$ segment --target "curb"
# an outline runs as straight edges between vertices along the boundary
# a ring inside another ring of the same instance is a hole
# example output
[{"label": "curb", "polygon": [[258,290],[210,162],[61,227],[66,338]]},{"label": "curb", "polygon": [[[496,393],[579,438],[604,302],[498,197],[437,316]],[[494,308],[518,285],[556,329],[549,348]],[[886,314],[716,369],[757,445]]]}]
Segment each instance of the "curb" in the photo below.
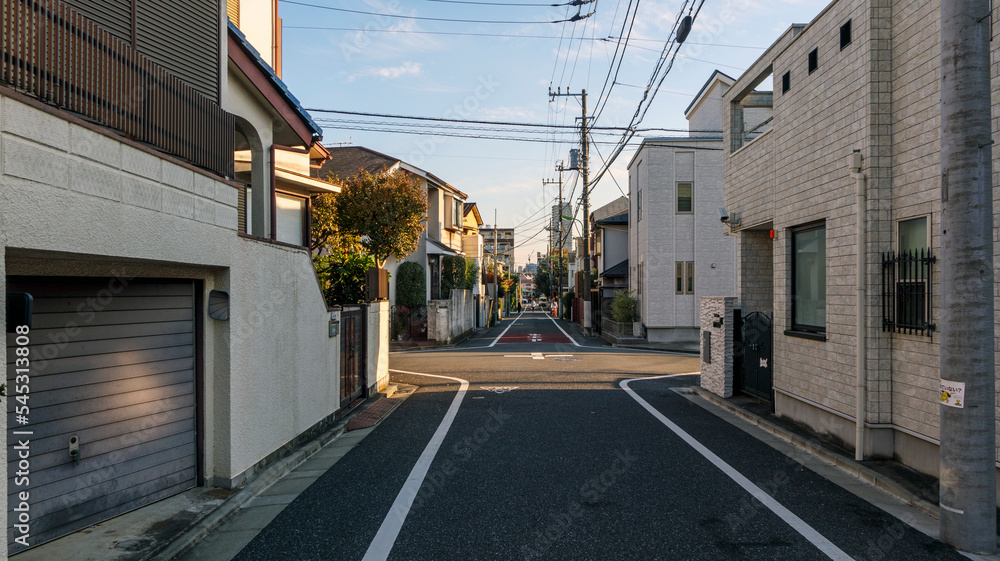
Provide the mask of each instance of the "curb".
[{"label": "curb", "polygon": [[275,483],[279,481],[330,443],[345,433],[348,422],[354,417],[379,399],[386,398],[397,391],[398,386],[392,384],[386,391],[377,393],[367,400],[363,407],[358,407],[329,430],[306,443],[286,457],[257,474],[255,478],[184,532],[164,546],[140,558],[140,561],[170,561],[185,553],[233,515],[244,505]]},{"label": "curb", "polygon": [[693,393],[739,418],[781,439],[856,478],[885,492],[906,504],[934,518],[940,518],[939,507],[905,489],[901,484],[850,458],[837,454],[763,418],[742,409],[726,401],[715,394],[700,387],[690,387]]}]

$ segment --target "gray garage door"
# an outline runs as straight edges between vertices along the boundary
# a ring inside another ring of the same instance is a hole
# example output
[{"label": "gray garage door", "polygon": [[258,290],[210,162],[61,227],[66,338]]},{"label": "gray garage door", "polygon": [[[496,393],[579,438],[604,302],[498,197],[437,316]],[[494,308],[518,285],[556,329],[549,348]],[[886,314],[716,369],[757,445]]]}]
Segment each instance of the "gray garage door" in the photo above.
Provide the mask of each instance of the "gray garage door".
[{"label": "gray garage door", "polygon": [[[32,546],[195,486],[197,477],[194,286],[192,282],[104,279],[72,279],[8,277],[7,292],[27,292],[34,296],[33,326],[30,331],[30,384],[28,424],[18,423],[15,371],[15,336],[7,333],[8,426],[12,430],[30,430],[30,484],[17,485],[18,459],[13,435],[8,436],[8,541],[11,553],[25,549],[14,541],[15,508],[20,491],[30,492],[30,542]],[[79,443],[79,459],[70,456],[70,441],[75,436]]]}]

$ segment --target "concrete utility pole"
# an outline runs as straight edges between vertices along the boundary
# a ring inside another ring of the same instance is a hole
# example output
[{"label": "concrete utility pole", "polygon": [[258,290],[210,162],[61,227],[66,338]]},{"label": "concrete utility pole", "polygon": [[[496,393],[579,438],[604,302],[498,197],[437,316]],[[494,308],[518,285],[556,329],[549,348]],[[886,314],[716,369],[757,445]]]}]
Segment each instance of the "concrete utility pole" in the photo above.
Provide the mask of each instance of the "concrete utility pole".
[{"label": "concrete utility pole", "polygon": [[497,215],[497,211],[495,208],[494,227],[494,244],[493,249],[494,277],[494,301],[496,305],[496,313],[493,318],[499,318],[500,302],[498,288],[499,267],[498,262],[498,236]]},{"label": "concrete utility pole", "polygon": [[942,206],[940,375],[942,387],[940,419],[940,539],[964,551],[985,554],[996,552],[996,519],[994,313],[992,165],[990,66],[990,2],[986,0],[941,1],[941,130]]},{"label": "concrete utility pole", "polygon": [[583,207],[583,249],[584,285],[580,290],[583,294],[584,329],[587,336],[592,336],[591,286],[592,282],[591,275],[589,211],[589,126],[587,114],[587,93],[584,88],[580,94],[573,94],[568,91],[563,94],[560,89],[555,93],[549,91],[550,99],[563,96],[580,96],[582,108],[581,131],[582,152],[579,166],[583,187],[582,201]]}]

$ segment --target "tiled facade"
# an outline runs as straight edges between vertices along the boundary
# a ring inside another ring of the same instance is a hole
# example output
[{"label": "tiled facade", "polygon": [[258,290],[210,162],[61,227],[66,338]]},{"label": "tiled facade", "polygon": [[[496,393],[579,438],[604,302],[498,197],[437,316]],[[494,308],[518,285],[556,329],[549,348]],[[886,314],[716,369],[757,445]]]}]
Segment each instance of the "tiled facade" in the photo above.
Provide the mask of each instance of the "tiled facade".
[{"label": "tiled facade", "polygon": [[[925,472],[936,473],[939,406],[937,401],[939,334],[901,334],[882,331],[882,252],[897,250],[897,221],[928,215],[931,252],[940,253],[940,2],[919,3],[888,0],[837,0],[806,26],[792,26],[735,84],[725,97],[723,126],[727,140],[732,138],[734,102],[770,70],[775,84],[772,129],[735,150],[725,150],[725,207],[740,210],[740,298],[743,309],[771,310],[774,317],[774,383],[776,412],[806,422],[851,444],[854,438],[857,331],[857,183],[848,164],[852,151],[861,151],[865,184],[867,363],[867,415],[869,456],[896,457]],[[822,221],[826,229],[826,340],[813,340],[790,335],[792,286],[791,232],[796,226]],[[933,265],[931,323],[940,322],[940,271]],[[994,116],[998,111],[998,45],[993,41]],[[841,49],[840,28],[851,21],[851,42]],[[807,59],[816,48],[819,68],[809,73]],[[781,94],[781,76],[790,73],[790,90]]]}]

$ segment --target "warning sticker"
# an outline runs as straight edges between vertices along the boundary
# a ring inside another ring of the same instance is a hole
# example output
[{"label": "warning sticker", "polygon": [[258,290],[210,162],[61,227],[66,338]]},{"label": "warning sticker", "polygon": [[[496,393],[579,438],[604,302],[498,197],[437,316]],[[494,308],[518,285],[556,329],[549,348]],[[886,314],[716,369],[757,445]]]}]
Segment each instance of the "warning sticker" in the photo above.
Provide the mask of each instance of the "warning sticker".
[{"label": "warning sticker", "polygon": [[964,408],[965,398],[965,383],[961,382],[948,381],[942,379],[940,382],[940,401],[942,405],[959,408]]}]

